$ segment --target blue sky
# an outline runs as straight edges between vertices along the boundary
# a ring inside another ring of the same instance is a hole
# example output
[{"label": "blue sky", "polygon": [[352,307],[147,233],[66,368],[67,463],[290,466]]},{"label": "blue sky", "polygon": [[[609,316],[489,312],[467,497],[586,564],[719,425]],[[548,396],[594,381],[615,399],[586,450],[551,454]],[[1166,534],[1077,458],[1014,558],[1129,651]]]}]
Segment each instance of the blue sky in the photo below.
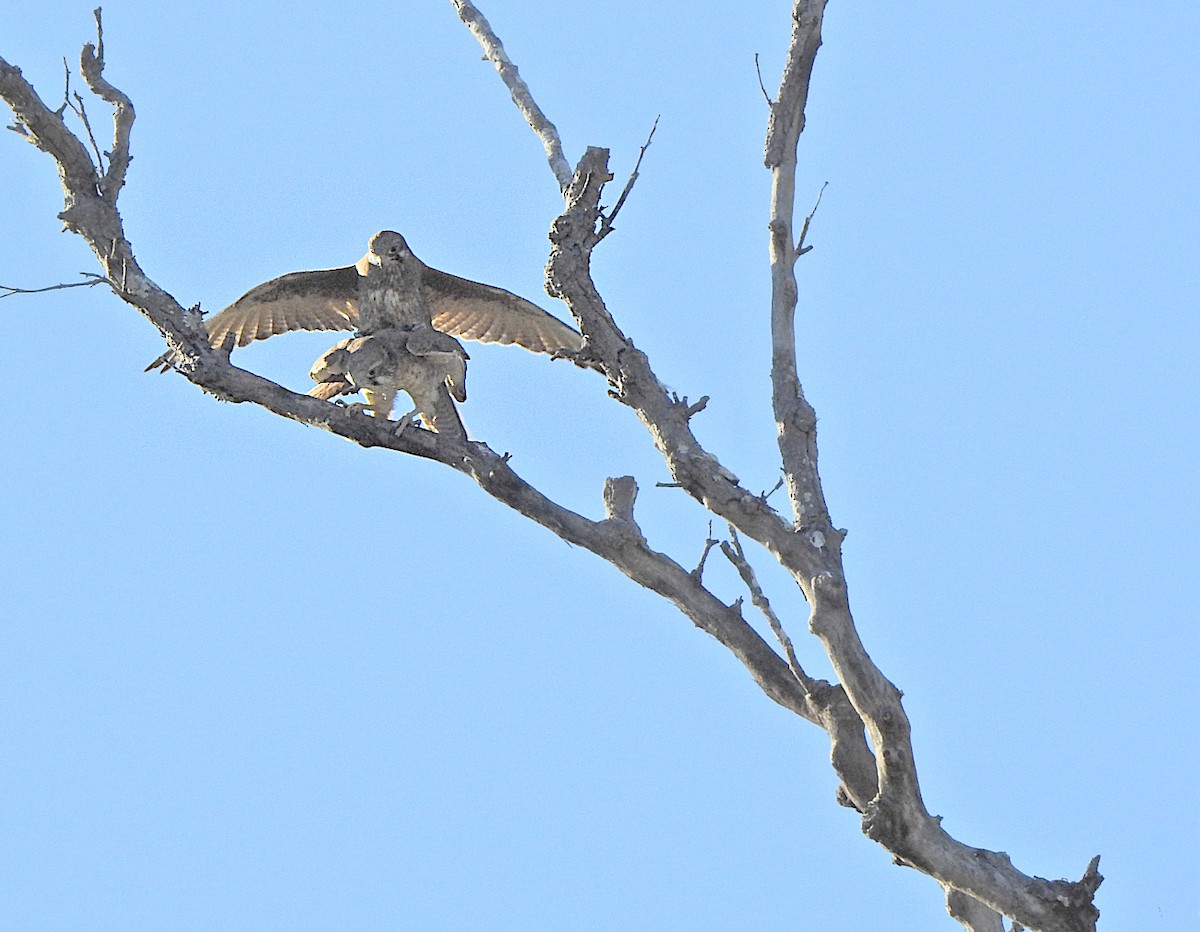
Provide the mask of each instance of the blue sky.
[{"label": "blue sky", "polygon": [[[856,815],[835,805],[825,736],[764,698],[736,662],[663,601],[487,498],[463,476],[208,398],[179,377],[141,374],[163,345],[151,325],[96,288],[2,300],[0,684],[0,909],[10,929],[952,929],[937,888],[861,836]],[[1197,293],[1197,10],[1190,4],[1057,3],[1022,7],[832,3],[811,93],[797,189],[804,209],[829,182],[800,267],[799,350],[803,383],[818,411],[826,496],[845,541],[853,608],[870,653],[905,693],[927,803],[961,841],[1008,852],[1027,873],[1074,878],[1100,852],[1102,929],[1185,930],[1199,922],[1192,775],[1197,767]],[[105,7],[108,77],[131,95],[139,112],[122,215],[144,269],[182,302],[216,311],[254,284],[286,271],[351,263],[376,229],[399,228],[426,263],[517,291],[565,315],[541,290],[549,223],[562,203],[539,146],[448,3],[352,6],[295,2],[285,16],[236,4],[113,2]],[[656,115],[662,119],[634,193],[594,263],[609,308],[674,390],[713,399],[694,423],[702,440],[752,488],[770,489],[778,475],[768,391],[765,116],[753,55],[773,86],[787,41],[788,5],[779,1],[698,12],[695,4],[600,0],[579,11],[539,0],[491,0],[483,7],[575,160],[589,144],[608,146],[622,180]],[[647,437],[593,375],[516,350],[474,346],[466,424],[546,492],[581,513],[599,517],[603,477],[632,473],[642,486],[638,514],[653,545],[692,565],[705,540],[707,516],[674,491]],[[97,269],[80,240],[58,233],[61,199],[50,159],[8,133],[0,134],[0,283],[38,287]],[[92,36],[90,4],[12,0],[0,8],[0,53],[57,102],[62,68]],[[328,336],[291,334],[238,353],[239,363],[301,389]],[[828,673],[798,594],[760,551],[752,556],[810,671]],[[714,559],[706,578],[729,601],[741,594],[734,574]]]}]

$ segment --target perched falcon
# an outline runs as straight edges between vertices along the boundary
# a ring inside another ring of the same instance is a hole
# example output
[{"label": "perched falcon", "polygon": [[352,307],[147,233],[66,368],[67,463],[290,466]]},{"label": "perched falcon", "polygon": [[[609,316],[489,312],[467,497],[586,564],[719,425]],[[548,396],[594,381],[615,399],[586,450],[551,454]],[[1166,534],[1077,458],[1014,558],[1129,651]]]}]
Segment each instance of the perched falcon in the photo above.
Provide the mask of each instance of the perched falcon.
[{"label": "perched falcon", "polygon": [[[224,346],[231,333],[237,347],[293,330],[351,330],[362,336],[385,327],[431,323],[433,327],[454,337],[491,343],[516,344],[532,351],[574,358],[583,346],[580,333],[532,303],[506,290],[454,276],[425,265],[412,253],[401,234],[385,230],[371,237],[366,255],[351,267],[288,273],[252,289],[228,307],[204,322],[213,347]],[[172,362],[169,352],[148,367],[167,369]]]},{"label": "perched falcon", "polygon": [[379,329],[366,336],[348,338],[339,342],[317,360],[309,376],[319,383],[307,394],[327,400],[361,390],[375,416],[388,419],[398,390],[411,395],[415,408],[400,420],[399,431],[403,431],[414,415],[420,415],[426,427],[465,440],[466,432],[450,398],[462,403],[466,401],[466,353],[456,339],[425,324],[409,324]]}]

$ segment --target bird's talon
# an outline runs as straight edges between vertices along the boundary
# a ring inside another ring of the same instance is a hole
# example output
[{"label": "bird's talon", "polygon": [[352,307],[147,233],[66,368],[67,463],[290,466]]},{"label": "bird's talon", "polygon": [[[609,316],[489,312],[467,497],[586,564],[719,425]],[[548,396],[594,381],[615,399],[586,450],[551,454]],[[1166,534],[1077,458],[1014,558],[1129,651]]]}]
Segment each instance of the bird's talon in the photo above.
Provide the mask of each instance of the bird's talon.
[{"label": "bird's talon", "polygon": [[416,425],[416,419],[414,415],[410,414],[407,416],[399,419],[399,423],[394,432],[395,437],[400,437],[407,429]]}]

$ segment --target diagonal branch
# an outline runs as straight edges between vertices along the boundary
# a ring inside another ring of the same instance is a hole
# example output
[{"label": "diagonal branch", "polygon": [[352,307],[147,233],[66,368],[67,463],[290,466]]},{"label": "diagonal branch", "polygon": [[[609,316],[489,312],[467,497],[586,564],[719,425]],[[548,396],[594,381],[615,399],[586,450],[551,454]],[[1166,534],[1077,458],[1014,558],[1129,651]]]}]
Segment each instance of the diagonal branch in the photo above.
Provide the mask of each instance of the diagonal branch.
[{"label": "diagonal branch", "polygon": [[750,592],[752,604],[762,612],[782,649],[794,676],[807,693],[812,693],[815,683],[803,670],[795,653],[794,646],[758,581],[757,576],[746,557],[735,529],[730,524],[731,541],[720,543],[721,551],[736,569]]},{"label": "diagonal branch", "polygon": [[508,57],[501,42],[482,13],[468,0],[451,0],[459,16],[483,48],[485,57],[492,62],[504,83],[508,88],[514,102],[543,145],[551,169],[561,189],[565,189],[571,178],[572,172],[563,152],[563,148],[556,128],[548,119],[535,102],[525,81],[521,78],[517,67]]},{"label": "diagonal branch", "polygon": [[564,540],[592,551],[642,586],[660,594],[677,606],[695,625],[718,640],[742,662],[765,693],[776,702],[812,722],[819,723],[822,711],[812,704],[784,662],[741,615],[737,609],[721,602],[701,584],[698,576],[664,554],[652,549],[632,518],[637,486],[631,476],[607,480],[605,490],[606,519],[593,522],[555,503],[520,478],[504,459],[482,444],[470,442],[468,454],[457,468],[470,474],[488,494],[545,527]]},{"label": "diagonal branch", "polygon": [[632,190],[639,176],[640,166],[647,150],[650,146],[660,118],[656,117],[646,140],[641,147],[633,169],[613,208],[606,215],[602,215],[600,225],[597,234],[597,241],[601,240],[613,231],[616,218]]},{"label": "diagonal branch", "polygon": [[187,314],[175,300],[144,274],[133,255],[115,202],[129,161],[129,139],[134,114],[126,96],[111,86],[102,76],[103,60],[87,45],[82,55],[88,86],[101,87],[114,101],[114,145],[108,169],[102,179],[83,142],[66,127],[61,113],[49,109],[17,68],[0,58],[0,95],[12,109],[21,135],[55,159],[64,195],[64,210],[58,214],[65,228],[82,236],[97,257],[114,292],[148,317],[173,345],[184,347],[191,353],[208,360],[213,355],[197,313]]},{"label": "diagonal branch", "polygon": [[0,95],[13,110],[16,123],[10,128],[31,143],[54,157],[65,191],[85,190],[96,185],[96,171],[86,147],[67,127],[63,118],[63,111],[53,111],[48,108],[34,89],[24,78],[20,70],[0,57]]}]

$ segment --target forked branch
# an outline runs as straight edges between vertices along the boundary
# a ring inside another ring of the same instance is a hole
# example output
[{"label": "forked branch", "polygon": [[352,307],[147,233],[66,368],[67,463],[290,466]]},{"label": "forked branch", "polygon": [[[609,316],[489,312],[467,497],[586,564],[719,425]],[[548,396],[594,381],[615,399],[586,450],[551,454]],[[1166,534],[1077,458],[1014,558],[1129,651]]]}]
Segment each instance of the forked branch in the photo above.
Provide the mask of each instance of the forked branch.
[{"label": "forked branch", "polygon": [[[792,515],[787,525],[762,497],[755,497],[698,442],[645,357],[621,331],[590,278],[590,255],[598,242],[599,194],[609,179],[606,150],[589,148],[565,191],[566,209],[551,228],[552,253],[547,268],[547,290],[567,303],[609,378],[613,397],[635,409],[662,454],[675,483],[738,531],[762,543],[793,576],[811,604],[810,628],[823,644],[841,683],[822,694],[830,699],[822,723],[830,733],[835,766],[842,780],[840,798],[864,813],[863,831],[892,851],[901,862],[930,874],[949,889],[977,902],[958,911],[973,924],[992,922],[988,914],[1004,913],[1032,928],[1076,932],[1094,929],[1097,914],[1090,898],[1099,879],[1092,864],[1082,882],[1048,882],[1019,873],[1005,856],[966,846],[949,837],[925,808],[920,792],[907,718],[898,689],[874,665],[858,637],[849,608],[841,556],[842,531],[832,525],[817,469],[816,414],[804,396],[798,374],[794,320],[798,294],[794,261],[804,250],[809,221],[798,239],[793,226],[797,150],[813,64],[820,44],[824,0],[796,0],[792,14],[792,33],[779,93],[770,100],[764,161],[772,173],[770,236],[771,277],[772,397]],[[855,745],[865,723],[875,755]],[[868,778],[860,769],[870,760],[875,772]],[[815,683],[808,694],[820,706]]]},{"label": "forked branch", "polygon": [[[185,309],[143,272],[126,237],[116,202],[129,168],[134,109],[127,95],[106,79],[101,18],[96,10],[97,42],[83,48],[80,68],[89,89],[113,109],[112,149],[93,158],[86,144],[63,123],[64,110],[49,110],[17,69],[0,58],[0,95],[14,111],[20,135],[54,157],[65,194],[61,221],[90,245],[104,272],[100,280],[149,319],[184,358],[184,375],[206,391],[233,402],[253,402],[287,418],[336,433],[362,446],[380,446],[440,462],[473,478],[488,494],[560,536],[603,557],[640,585],[660,594],[735,654],[770,698],[828,731],[841,801],[863,813],[863,830],[903,862],[932,876],[946,888],[948,910],[967,928],[988,932],[1001,928],[999,913],[1044,932],[1092,932],[1097,914],[1091,900],[1101,879],[1094,859],[1080,882],[1047,881],[1019,873],[1004,854],[964,846],[947,835],[922,803],[907,721],[899,690],[875,667],[859,639],[851,617],[841,558],[842,533],[831,522],[817,471],[816,416],[801,390],[795,349],[796,257],[804,251],[808,222],[798,238],[793,229],[796,152],[824,9],[824,0],[795,0],[792,34],[779,93],[770,101],[765,161],[772,174],[770,237],[771,270],[772,396],[791,514],[786,518],[751,491],[698,442],[689,423],[700,408],[674,396],[656,377],[647,358],[621,331],[590,276],[591,252],[607,232],[599,203],[610,178],[607,150],[590,147],[573,172],[567,164],[554,126],[543,114],[486,20],[469,0],[452,0],[541,141],[565,199],[564,210],[552,225],[546,287],[566,302],[585,336],[586,348],[607,375],[611,395],[637,413],[663,457],[674,483],[731,526],[732,542],[726,551],[782,642],[786,661],[742,618],[738,603],[727,605],[703,585],[701,567],[691,571],[651,547],[633,515],[638,486],[630,476],[608,480],[603,493],[604,517],[594,521],[551,500],[517,476],[508,459],[481,442],[460,440],[414,428],[397,436],[388,423],[289,390],[229,364],[228,353],[210,347],[197,309]],[[738,534],[759,542],[792,575],[811,604],[810,629],[821,641],[838,678],[833,684],[806,676],[750,568]]]}]

